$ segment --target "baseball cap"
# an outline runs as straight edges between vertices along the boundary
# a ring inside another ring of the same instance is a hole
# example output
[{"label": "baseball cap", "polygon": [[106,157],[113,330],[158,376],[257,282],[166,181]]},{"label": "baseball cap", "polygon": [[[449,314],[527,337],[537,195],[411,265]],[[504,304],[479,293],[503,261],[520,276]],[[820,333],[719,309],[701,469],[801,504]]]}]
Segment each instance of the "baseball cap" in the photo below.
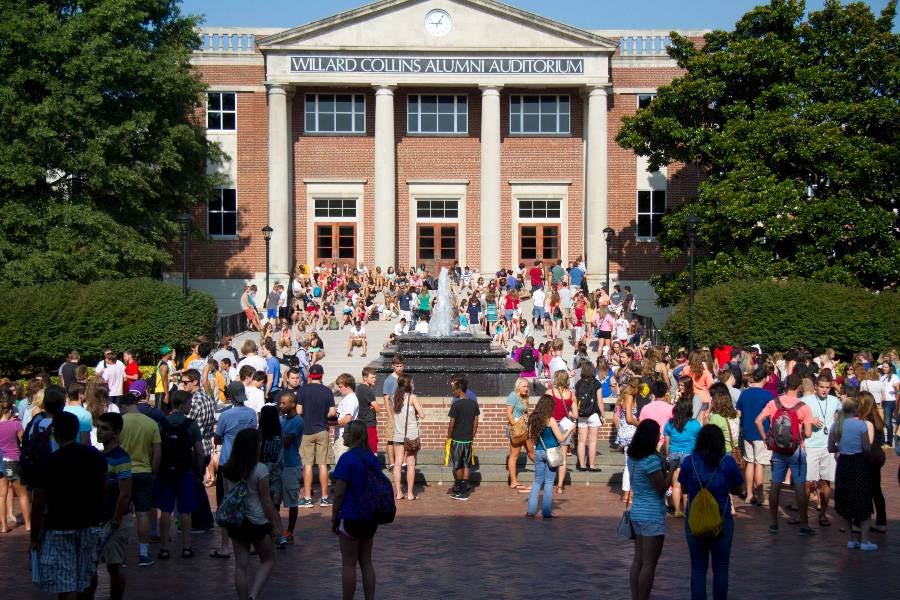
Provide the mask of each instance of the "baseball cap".
[{"label": "baseball cap", "polygon": [[763,352],[761,346],[758,344],[753,344],[755,345],[751,345],[750,348],[751,350],[755,349],[757,352],[761,354]]},{"label": "baseball cap", "polygon": [[147,392],[147,385],[146,381],[138,379],[134,381],[131,385],[127,394],[136,396],[140,398],[146,396]]},{"label": "baseball cap", "polygon": [[168,345],[163,345],[160,349],[160,354],[167,354],[171,352],[172,352],[172,347]]},{"label": "baseball cap", "polygon": [[324,370],[321,364],[316,363],[309,368],[308,378],[313,379],[321,379],[324,374]]},{"label": "baseball cap", "polygon": [[247,401],[244,384],[239,381],[234,381],[229,383],[226,389],[226,397],[234,403],[243,403]]}]

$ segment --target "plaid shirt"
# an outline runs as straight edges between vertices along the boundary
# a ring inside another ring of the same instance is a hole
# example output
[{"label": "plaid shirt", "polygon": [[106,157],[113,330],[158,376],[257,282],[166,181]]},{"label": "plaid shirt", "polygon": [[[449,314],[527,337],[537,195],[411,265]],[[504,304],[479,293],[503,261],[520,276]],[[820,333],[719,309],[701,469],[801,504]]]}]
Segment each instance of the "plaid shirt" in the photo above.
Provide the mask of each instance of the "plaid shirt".
[{"label": "plaid shirt", "polygon": [[207,395],[203,391],[198,391],[192,394],[192,404],[188,417],[194,420],[197,424],[201,433],[202,443],[206,456],[211,456],[213,449],[213,439],[215,427],[215,402]]}]

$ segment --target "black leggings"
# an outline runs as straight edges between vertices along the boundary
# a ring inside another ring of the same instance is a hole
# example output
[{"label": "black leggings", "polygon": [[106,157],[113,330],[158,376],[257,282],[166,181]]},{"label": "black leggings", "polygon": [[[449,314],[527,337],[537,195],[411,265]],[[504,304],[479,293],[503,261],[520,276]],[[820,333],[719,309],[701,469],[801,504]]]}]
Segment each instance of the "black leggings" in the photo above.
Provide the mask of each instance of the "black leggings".
[{"label": "black leggings", "polygon": [[871,469],[870,484],[870,488],[875,510],[875,525],[881,527],[886,526],[886,504],[885,499],[881,485],[881,469],[873,465]]}]

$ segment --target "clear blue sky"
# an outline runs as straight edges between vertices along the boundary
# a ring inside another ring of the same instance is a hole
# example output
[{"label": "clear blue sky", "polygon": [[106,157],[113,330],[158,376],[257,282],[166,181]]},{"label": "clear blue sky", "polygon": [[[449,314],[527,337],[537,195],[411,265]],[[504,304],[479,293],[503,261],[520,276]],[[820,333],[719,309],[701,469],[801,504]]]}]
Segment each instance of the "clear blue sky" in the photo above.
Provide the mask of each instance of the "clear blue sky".
[{"label": "clear blue sky", "polygon": [[[509,4],[583,29],[730,29],[738,18],[755,5],[767,3],[763,0],[505,0]],[[183,12],[205,15],[205,24],[210,26],[293,27],[366,4],[363,0],[183,0]],[[886,5],[888,0],[866,0],[876,14]],[[807,0],[807,9],[814,10],[823,6],[824,0]]]}]

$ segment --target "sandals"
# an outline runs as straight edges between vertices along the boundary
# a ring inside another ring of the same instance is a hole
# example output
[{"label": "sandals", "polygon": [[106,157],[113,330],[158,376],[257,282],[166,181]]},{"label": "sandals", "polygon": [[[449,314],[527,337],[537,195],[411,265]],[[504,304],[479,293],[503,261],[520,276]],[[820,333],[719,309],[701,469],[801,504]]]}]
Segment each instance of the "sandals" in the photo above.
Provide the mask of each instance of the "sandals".
[{"label": "sandals", "polygon": [[189,547],[185,547],[187,548],[183,548],[181,555],[182,560],[183,559],[187,559],[192,558],[195,556],[193,550]]},{"label": "sandals", "polygon": [[827,527],[831,525],[831,521],[830,520],[827,516],[823,515],[821,515],[818,519],[818,523],[820,526]]},{"label": "sandals", "polygon": [[163,549],[158,552],[157,557],[158,559],[163,560],[169,560],[170,558],[170,552],[167,550]]},{"label": "sandals", "polygon": [[209,553],[209,558],[220,559],[230,559],[232,554],[228,554],[220,553],[218,549],[213,551]]},{"label": "sandals", "polygon": [[799,531],[800,535],[807,536],[813,536],[817,534],[815,530],[810,527],[806,526],[807,527],[800,527]]},{"label": "sandals", "polygon": [[772,534],[777,534],[779,530],[779,529],[778,525],[770,525],[768,528],[768,532]]},{"label": "sandals", "polygon": [[792,525],[798,525],[800,524],[800,520],[793,517],[792,517],[787,520],[787,524]]}]

